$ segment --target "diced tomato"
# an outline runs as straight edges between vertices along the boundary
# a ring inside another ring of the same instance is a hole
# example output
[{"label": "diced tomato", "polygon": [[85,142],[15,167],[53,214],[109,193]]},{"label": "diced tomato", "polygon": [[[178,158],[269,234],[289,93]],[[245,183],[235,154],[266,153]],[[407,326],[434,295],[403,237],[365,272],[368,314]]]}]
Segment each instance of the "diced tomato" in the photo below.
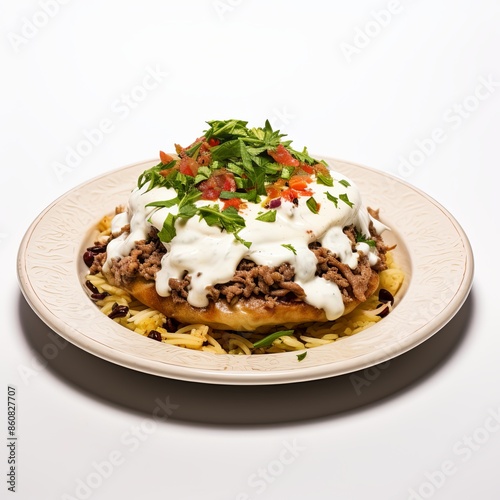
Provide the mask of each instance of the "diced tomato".
[{"label": "diced tomato", "polygon": [[183,174],[194,177],[197,173],[199,166],[199,164],[192,158],[188,156],[183,156],[180,161],[179,166],[179,171]]},{"label": "diced tomato", "polygon": [[223,210],[224,210],[230,207],[235,207],[233,208],[239,209],[240,205],[242,205],[242,200],[239,198],[229,198],[231,199],[224,200],[223,203]]},{"label": "diced tomato", "polygon": [[222,190],[235,192],[236,190],[236,183],[233,175],[231,174],[226,174],[223,180]]},{"label": "diced tomato", "polygon": [[293,199],[298,198],[299,194],[294,190],[289,188],[289,189],[284,190],[281,194],[281,197],[286,200],[289,201],[293,201]]},{"label": "diced tomato", "polygon": [[327,166],[326,166],[322,163],[318,163],[314,165],[314,169],[316,173],[321,173],[321,174],[329,176],[330,175],[330,171]]},{"label": "diced tomato", "polygon": [[202,198],[208,200],[213,200],[217,199],[222,191],[228,191],[235,192],[237,187],[233,174],[221,169],[222,170],[217,170],[212,174],[210,178],[202,182],[198,185],[198,189],[202,192]]},{"label": "diced tomato", "polygon": [[220,193],[220,189],[211,187],[209,187],[202,191],[202,199],[207,200],[212,200],[210,201],[217,200],[219,197]]},{"label": "diced tomato", "polygon": [[173,157],[166,153],[162,151],[160,151],[159,154],[160,159],[163,164],[165,165],[173,161]]},{"label": "diced tomato", "polygon": [[213,172],[212,176],[207,180],[213,182],[220,190],[229,191],[236,191],[236,183],[233,174],[222,169]]},{"label": "diced tomato", "polygon": [[266,194],[267,192],[268,199],[272,199],[277,198],[281,195],[281,189],[275,188],[277,187],[269,186],[271,187],[266,187]]},{"label": "diced tomato", "polygon": [[300,170],[310,175],[314,173],[315,173],[315,168],[312,166],[308,165],[304,163],[300,163]]},{"label": "diced tomato", "polygon": [[314,192],[313,191],[308,189],[303,189],[305,190],[297,190],[297,192],[299,195],[300,196],[313,196]]},{"label": "diced tomato", "polygon": [[286,200],[288,201],[292,201],[297,198],[301,196],[312,196],[313,192],[310,190],[305,189],[303,190],[298,190],[289,188],[285,190],[281,193],[281,197]]},{"label": "diced tomato", "polygon": [[278,163],[287,166],[300,166],[300,161],[293,157],[289,151],[282,145],[284,144],[279,144],[275,150],[268,150],[267,153]]},{"label": "diced tomato", "polygon": [[291,189],[298,190],[302,190],[306,189],[308,184],[312,182],[312,180],[310,177],[303,175],[293,175],[289,180],[288,184]]},{"label": "diced tomato", "polygon": [[220,140],[219,140],[215,138],[210,138],[208,142],[209,146],[212,147],[216,146],[220,144]]},{"label": "diced tomato", "polygon": [[212,177],[200,183],[197,187],[201,191],[202,195],[202,199],[213,200],[218,198],[221,191]]},{"label": "diced tomato", "polygon": [[285,185],[285,179],[279,178],[274,184],[266,186],[266,193],[269,199],[271,199],[278,198],[281,194],[282,190]]}]

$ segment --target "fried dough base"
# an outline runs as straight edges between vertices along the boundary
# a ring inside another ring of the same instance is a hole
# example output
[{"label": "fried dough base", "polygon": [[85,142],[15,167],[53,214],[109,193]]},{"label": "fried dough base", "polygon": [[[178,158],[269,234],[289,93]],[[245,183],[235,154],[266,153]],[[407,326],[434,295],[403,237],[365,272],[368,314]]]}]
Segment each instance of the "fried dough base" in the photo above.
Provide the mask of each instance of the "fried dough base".
[{"label": "fried dough base", "polygon": [[[177,302],[171,297],[161,297],[156,291],[154,281],[148,281],[140,278],[123,287],[137,299],[144,304],[159,311],[168,317],[173,318],[184,324],[194,324],[201,323],[217,329],[241,331],[254,331],[265,332],[278,325],[294,326],[301,323],[314,322],[324,322],[328,321],[323,310],[317,308],[301,301],[287,302],[277,301],[273,307],[266,306],[265,300],[255,296],[248,298],[241,297],[233,306],[223,299],[216,302],[211,301],[207,307],[200,308],[191,306],[187,301]],[[368,297],[376,291],[379,283],[379,275],[373,270],[365,296]],[[355,299],[345,305],[343,315],[347,314],[359,305],[360,301]]]}]

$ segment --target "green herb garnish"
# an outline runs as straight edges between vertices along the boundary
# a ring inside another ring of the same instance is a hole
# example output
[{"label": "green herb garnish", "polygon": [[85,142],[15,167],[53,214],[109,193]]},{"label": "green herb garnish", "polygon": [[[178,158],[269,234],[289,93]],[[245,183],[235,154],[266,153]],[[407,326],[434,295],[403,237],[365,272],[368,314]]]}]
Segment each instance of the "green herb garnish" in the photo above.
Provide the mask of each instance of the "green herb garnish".
[{"label": "green herb garnish", "polygon": [[332,202],[333,202],[336,208],[338,208],[338,198],[332,195],[331,193],[327,192],[326,193],[327,199]]},{"label": "green herb garnish", "polygon": [[319,210],[319,206],[315,199],[312,197],[310,197],[306,202],[306,204],[310,211],[315,214],[318,214]]},{"label": "green herb garnish", "polygon": [[303,360],[307,355],[307,351],[305,351],[302,353],[297,355],[297,358],[299,362]]},{"label": "green herb garnish", "polygon": [[213,205],[199,207],[197,211],[202,219],[210,226],[218,226],[230,233],[235,233],[245,227],[245,220],[233,206],[221,211],[220,212],[218,203]]},{"label": "green herb garnish", "polygon": [[365,243],[369,245],[371,247],[376,247],[376,241],[372,239],[368,239],[365,235],[360,232],[359,232],[356,230],[355,238],[357,243]]},{"label": "green herb garnish", "polygon": [[350,207],[352,208],[354,204],[349,200],[347,193],[344,193],[339,195],[339,198]]},{"label": "green herb garnish", "polygon": [[276,210],[270,210],[266,212],[265,212],[261,215],[255,218],[257,220],[265,222],[275,222],[276,218]]},{"label": "green herb garnish", "polygon": [[[185,220],[198,215],[208,224],[218,226],[223,230],[234,234],[236,239],[246,245],[250,245],[239,237],[238,233],[245,225],[244,220],[233,206],[223,211],[216,205],[198,207],[196,203],[203,195],[206,189],[212,189],[216,186],[224,185],[215,195],[221,200],[237,198],[253,203],[259,203],[267,194],[266,187],[280,180],[285,182],[293,176],[301,164],[313,166],[320,162],[309,155],[306,148],[301,151],[294,150],[291,146],[292,141],[284,139],[285,135],[278,130],[274,130],[268,120],[262,128],[248,128],[246,121],[232,119],[207,121],[208,129],[204,131],[203,136],[187,148],[176,147],[179,157],[166,164],[160,163],[144,171],[139,177],[137,186],[149,190],[163,187],[175,190],[176,196],[168,200],[157,201],[148,205],[158,209],[179,206],[176,215],[171,215],[165,220],[163,229],[159,232],[161,241],[169,242],[175,235],[175,221],[180,218]],[[327,171],[316,172],[318,182],[330,186],[334,183]],[[265,222],[274,222],[277,213],[271,210],[256,219]],[[308,198],[307,205],[313,213],[317,213],[320,207],[313,198]],[[221,175],[230,176],[231,184],[214,182],[215,177]],[[281,160],[282,156],[276,157],[278,149],[281,155],[285,152],[292,160],[291,164]],[[190,162],[190,158],[200,163]]]},{"label": "green herb garnish", "polygon": [[280,246],[282,246],[287,249],[291,251],[295,255],[297,255],[297,252],[295,248],[290,244],[283,244]]},{"label": "green herb garnish", "polygon": [[327,175],[317,171],[316,175],[317,179],[317,183],[320,184],[327,185],[325,186],[332,187],[333,185],[333,179],[330,174]]},{"label": "green herb garnish", "polygon": [[248,248],[250,248],[252,244],[251,242],[245,240],[239,236],[239,232],[241,231],[236,231],[234,234],[234,238],[239,242]]},{"label": "green herb garnish", "polygon": [[169,243],[175,236],[176,234],[175,224],[176,218],[173,214],[169,213],[165,220],[163,224],[162,230],[158,234],[158,238],[163,242]]},{"label": "green herb garnish", "polygon": [[265,347],[269,346],[277,339],[283,336],[289,336],[294,334],[294,330],[283,330],[285,331],[281,331],[275,332],[254,343],[253,346],[255,348]]},{"label": "green herb garnish", "polygon": [[169,200],[165,200],[152,202],[147,204],[146,207],[150,207],[166,208],[170,208],[175,205],[179,203],[179,201],[180,201],[178,197],[176,197]]}]

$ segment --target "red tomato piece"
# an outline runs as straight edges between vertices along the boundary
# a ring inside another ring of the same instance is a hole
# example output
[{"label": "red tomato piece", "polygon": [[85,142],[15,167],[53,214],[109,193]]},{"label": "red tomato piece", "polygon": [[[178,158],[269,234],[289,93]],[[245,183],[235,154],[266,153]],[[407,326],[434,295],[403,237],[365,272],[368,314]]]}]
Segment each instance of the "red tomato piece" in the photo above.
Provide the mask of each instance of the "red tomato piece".
[{"label": "red tomato piece", "polygon": [[300,161],[293,157],[289,151],[282,145],[284,144],[279,144],[275,150],[267,150],[268,154],[278,163],[287,166],[300,166]]},{"label": "red tomato piece", "polygon": [[306,164],[304,163],[300,163],[300,170],[310,175],[314,173],[315,171],[314,167]]},{"label": "red tomato piece", "polygon": [[227,191],[235,192],[236,190],[236,183],[233,174],[225,174],[222,187],[222,190]]},{"label": "red tomato piece", "polygon": [[297,190],[302,190],[306,189],[308,184],[312,182],[312,180],[310,177],[303,175],[293,175],[289,180],[288,184],[290,188]]},{"label": "red tomato piece", "polygon": [[183,174],[190,176],[196,176],[199,166],[199,164],[192,158],[188,156],[183,156],[180,161],[179,166],[179,171]]},{"label": "red tomato piece", "polygon": [[281,197],[286,200],[289,201],[294,201],[292,200],[298,198],[299,195],[298,192],[293,189],[290,188],[285,190],[281,193]]},{"label": "red tomato piece", "polygon": [[293,202],[293,200],[301,196],[312,196],[313,192],[310,190],[305,189],[299,190],[298,190],[290,188],[285,190],[281,193],[281,197],[286,200],[289,201]]},{"label": "red tomato piece", "polygon": [[162,151],[160,151],[159,154],[160,159],[162,163],[166,165],[167,164],[173,161],[173,157],[166,153]]},{"label": "red tomato piece", "polygon": [[202,192],[202,198],[208,200],[214,200],[219,198],[221,191],[228,191],[235,192],[237,187],[233,174],[224,170],[218,170],[213,173],[210,178],[202,182],[198,185],[198,189]]},{"label": "red tomato piece", "polygon": [[220,189],[211,187],[209,187],[202,191],[202,199],[206,200],[210,200],[213,201],[218,199],[220,194]]},{"label": "red tomato piece", "polygon": [[242,200],[239,198],[232,198],[223,201],[223,210],[224,210],[230,207],[235,207],[233,208],[239,209],[240,205],[242,204]]}]

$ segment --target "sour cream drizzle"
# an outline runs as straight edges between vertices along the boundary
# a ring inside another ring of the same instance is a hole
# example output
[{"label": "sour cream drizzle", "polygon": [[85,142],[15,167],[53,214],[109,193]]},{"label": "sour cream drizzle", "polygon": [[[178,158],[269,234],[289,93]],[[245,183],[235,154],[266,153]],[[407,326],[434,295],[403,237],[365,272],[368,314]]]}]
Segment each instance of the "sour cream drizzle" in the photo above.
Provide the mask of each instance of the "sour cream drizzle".
[{"label": "sour cream drizzle", "polygon": [[[370,264],[374,265],[379,259],[376,249],[365,243],[358,243],[354,252],[350,240],[343,232],[343,227],[354,224],[361,233],[369,237],[369,226],[370,220],[379,234],[388,227],[371,217],[363,205],[359,191],[353,182],[338,172],[330,172],[334,180],[332,188],[315,182],[308,186],[319,206],[319,213],[315,214],[306,205],[307,197],[300,197],[298,206],[284,200],[276,210],[276,219],[273,223],[255,220],[265,209],[259,204],[249,203],[239,212],[245,219],[246,226],[239,233],[242,239],[251,243],[250,248],[237,241],[233,234],[228,233],[215,226],[210,226],[196,216],[186,220],[178,218],[175,223],[176,235],[169,243],[163,243],[168,251],[162,258],[160,271],[155,275],[156,291],[161,296],[170,296],[171,290],[168,283],[170,278],[182,279],[186,274],[192,276],[187,300],[193,307],[204,307],[208,305],[207,286],[228,282],[233,276],[239,263],[244,258],[259,264],[274,267],[288,262],[295,270],[295,280],[306,292],[305,302],[325,311],[327,318],[332,321],[342,315],[344,307],[340,291],[337,285],[316,275],[316,257],[307,246],[317,240],[352,269],[356,269],[361,253],[368,256]],[[112,233],[117,234],[125,225],[130,224],[130,230],[111,240],[107,247],[107,258],[103,271],[108,271],[112,259],[118,259],[129,255],[136,241],[146,239],[152,226],[160,230],[169,212],[176,216],[177,207],[155,209],[146,205],[154,201],[169,200],[176,196],[175,190],[163,187],[148,190],[146,185],[131,192],[126,211],[115,216],[112,222]],[[353,207],[338,197],[345,192]],[[209,205],[215,202],[200,200],[195,205]],[[337,205],[327,197],[327,193],[338,199]],[[348,181],[346,187],[340,180]]]}]

